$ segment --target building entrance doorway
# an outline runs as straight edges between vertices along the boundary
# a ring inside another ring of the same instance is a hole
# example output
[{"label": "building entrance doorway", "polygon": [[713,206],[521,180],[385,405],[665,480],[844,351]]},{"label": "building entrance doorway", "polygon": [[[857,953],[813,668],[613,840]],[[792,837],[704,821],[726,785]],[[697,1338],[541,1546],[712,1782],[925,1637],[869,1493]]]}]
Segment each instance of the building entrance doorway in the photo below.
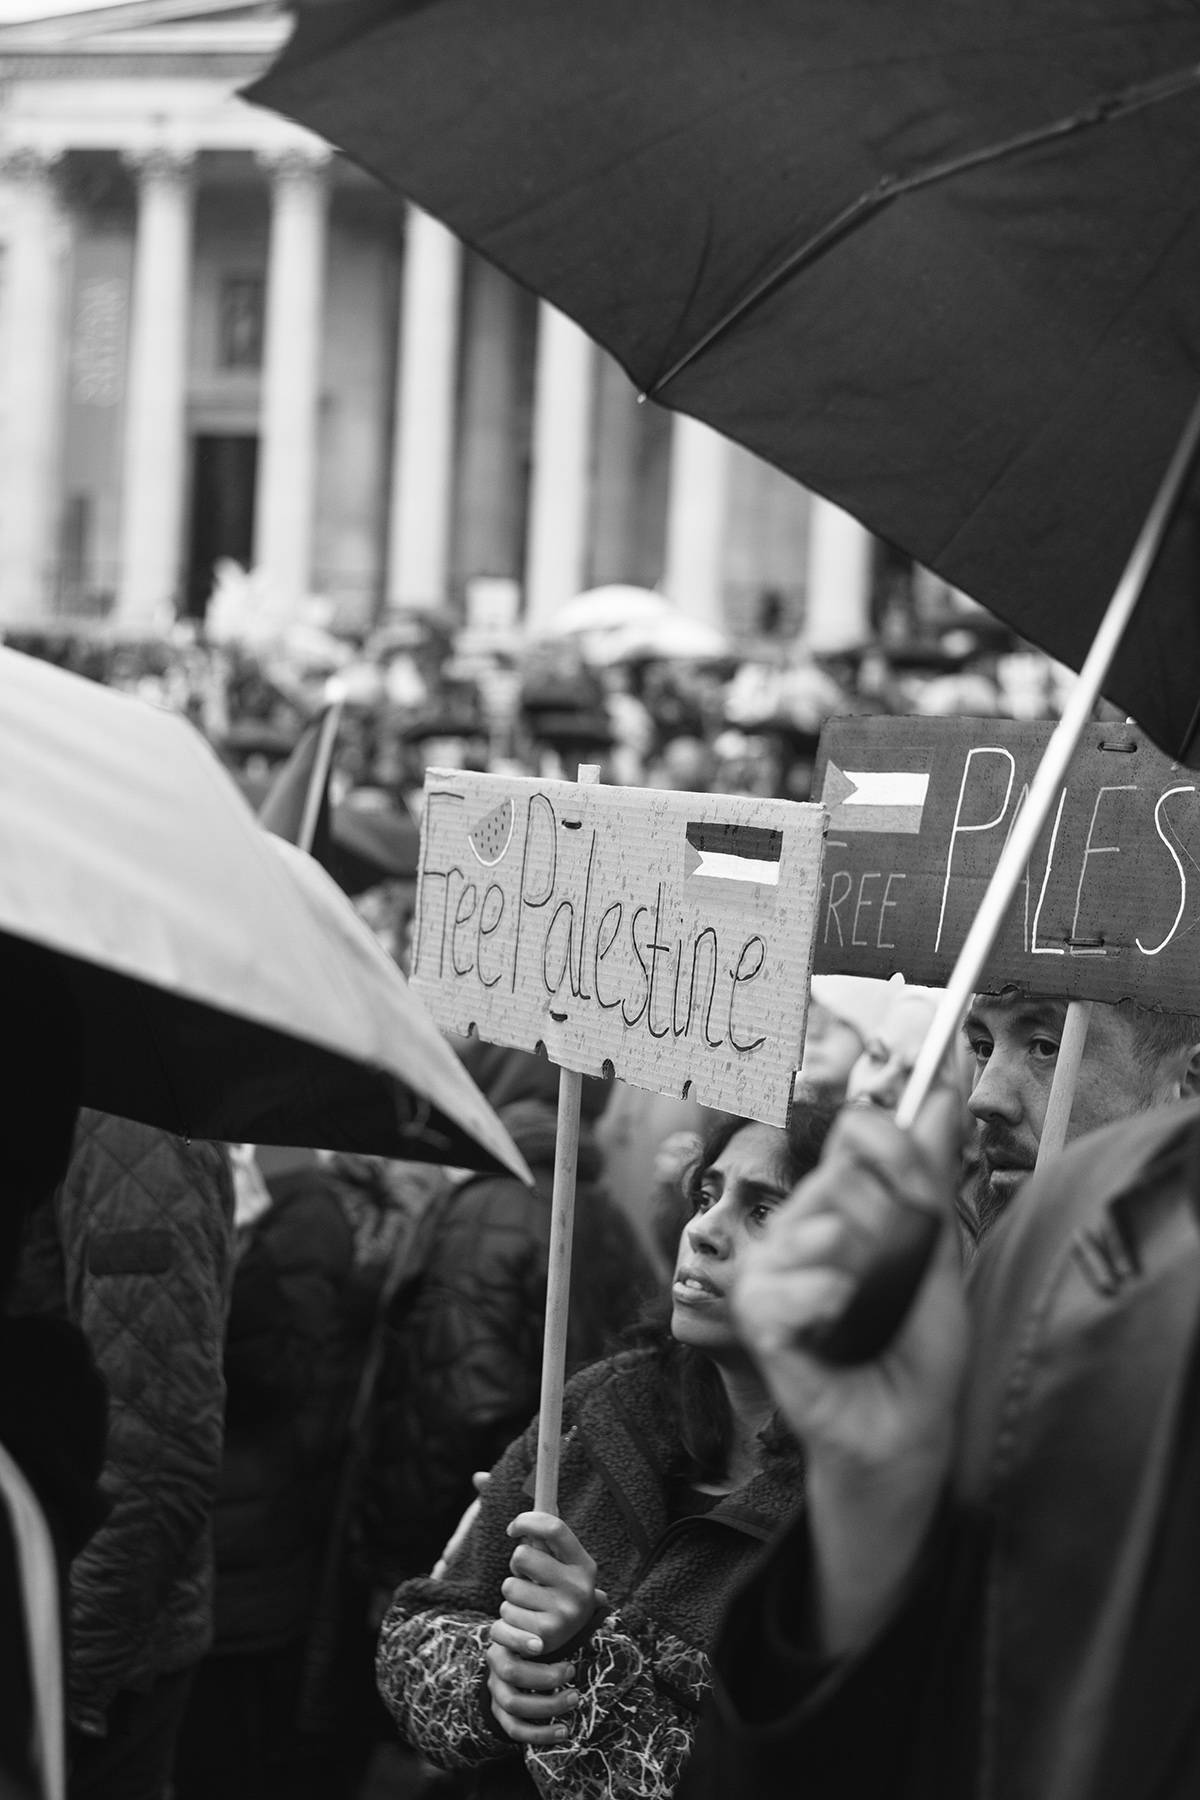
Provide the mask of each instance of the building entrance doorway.
[{"label": "building entrance doorway", "polygon": [[203,618],[212,590],[216,562],[230,557],[247,569],[251,566],[259,437],[255,433],[225,434],[198,433],[193,438],[189,544],[186,571],[185,610],[189,617]]}]

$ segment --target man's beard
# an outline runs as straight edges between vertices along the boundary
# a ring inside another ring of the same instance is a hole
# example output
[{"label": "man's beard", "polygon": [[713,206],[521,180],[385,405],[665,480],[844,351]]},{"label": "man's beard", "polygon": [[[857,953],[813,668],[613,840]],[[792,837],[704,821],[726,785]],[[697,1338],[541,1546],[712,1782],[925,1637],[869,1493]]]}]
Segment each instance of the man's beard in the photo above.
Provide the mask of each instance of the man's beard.
[{"label": "man's beard", "polygon": [[[996,1148],[995,1134],[984,1131],[978,1134],[968,1153],[970,1166],[962,1185],[962,1197],[975,1222],[977,1243],[986,1235],[1008,1208],[1023,1186],[1001,1190],[994,1188],[984,1153],[985,1148]],[[1014,1155],[1013,1166],[1019,1166],[1019,1161]]]},{"label": "man's beard", "polygon": [[1003,1214],[1013,1196],[1001,1194],[993,1190],[990,1177],[986,1166],[980,1159],[972,1170],[964,1189],[966,1202],[975,1220],[977,1239],[982,1239]]}]

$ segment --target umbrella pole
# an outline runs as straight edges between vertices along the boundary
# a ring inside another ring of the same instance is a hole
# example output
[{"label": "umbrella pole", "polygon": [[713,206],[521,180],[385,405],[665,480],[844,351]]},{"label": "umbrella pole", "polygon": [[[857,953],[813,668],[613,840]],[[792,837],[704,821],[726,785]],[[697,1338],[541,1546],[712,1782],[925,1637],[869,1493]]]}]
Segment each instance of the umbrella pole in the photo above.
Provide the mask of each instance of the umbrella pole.
[{"label": "umbrella pole", "polygon": [[1074,1000],[1069,1003],[1039,1143],[1036,1166],[1040,1168],[1062,1150],[1066,1141],[1079,1070],[1085,1048],[1092,1007],[1091,1001]]},{"label": "umbrella pole", "polygon": [[[582,1077],[579,1073],[561,1067],[560,1072],[545,1321],[534,1504],[537,1511],[556,1513],[566,1352]],[[577,781],[589,786],[599,782],[599,766],[589,764],[578,767]]]},{"label": "umbrella pole", "polygon": [[907,1129],[912,1127],[973,995],[981,973],[1043,825],[1050,814],[1073,753],[1094,708],[1126,628],[1137,605],[1200,446],[1200,404],[1196,402],[1059,722],[1051,737],[1022,808],[965,941],[897,1109],[897,1122]]}]

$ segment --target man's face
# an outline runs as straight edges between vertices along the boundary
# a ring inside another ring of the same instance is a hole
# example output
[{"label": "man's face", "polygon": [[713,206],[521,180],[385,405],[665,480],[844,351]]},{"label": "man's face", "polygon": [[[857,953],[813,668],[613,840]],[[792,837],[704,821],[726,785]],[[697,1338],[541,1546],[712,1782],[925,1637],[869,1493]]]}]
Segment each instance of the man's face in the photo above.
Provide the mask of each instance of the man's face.
[{"label": "man's face", "polygon": [[[982,1162],[981,1217],[992,1217],[1006,1207],[1035,1164],[1067,1011],[1067,1002],[1011,993],[997,996],[976,995],[963,1027],[975,1068],[969,1106],[978,1123]],[[1067,1136],[1069,1141],[1101,1126],[1178,1097],[1180,1090],[1173,1058],[1152,1063],[1140,1054],[1133,1025],[1111,1005],[1093,1004]]]}]

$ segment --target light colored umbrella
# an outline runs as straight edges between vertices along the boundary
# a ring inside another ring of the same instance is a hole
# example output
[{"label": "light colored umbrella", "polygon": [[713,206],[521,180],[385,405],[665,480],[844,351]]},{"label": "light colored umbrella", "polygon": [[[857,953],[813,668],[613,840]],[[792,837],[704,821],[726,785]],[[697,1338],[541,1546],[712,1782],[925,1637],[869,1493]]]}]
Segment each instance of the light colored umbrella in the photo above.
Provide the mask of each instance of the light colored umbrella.
[{"label": "light colored umbrella", "polygon": [[674,613],[671,603],[655,591],[634,585],[617,583],[599,586],[579,594],[556,611],[543,627],[542,636],[556,638],[604,634],[640,625],[650,625]]},{"label": "light colored umbrella", "polygon": [[656,617],[634,622],[605,633],[592,648],[593,659],[607,665],[654,659],[699,662],[721,661],[733,655],[732,645],[726,635],[715,626],[668,607]]},{"label": "light colored umbrella", "polygon": [[312,1146],[509,1169],[529,1179],[522,1157],[422,1005],[332,880],[309,857],[265,833],[202,737],[182,719],[5,648],[0,651],[0,934],[50,950],[83,1016],[85,1103],[192,1137]]}]

